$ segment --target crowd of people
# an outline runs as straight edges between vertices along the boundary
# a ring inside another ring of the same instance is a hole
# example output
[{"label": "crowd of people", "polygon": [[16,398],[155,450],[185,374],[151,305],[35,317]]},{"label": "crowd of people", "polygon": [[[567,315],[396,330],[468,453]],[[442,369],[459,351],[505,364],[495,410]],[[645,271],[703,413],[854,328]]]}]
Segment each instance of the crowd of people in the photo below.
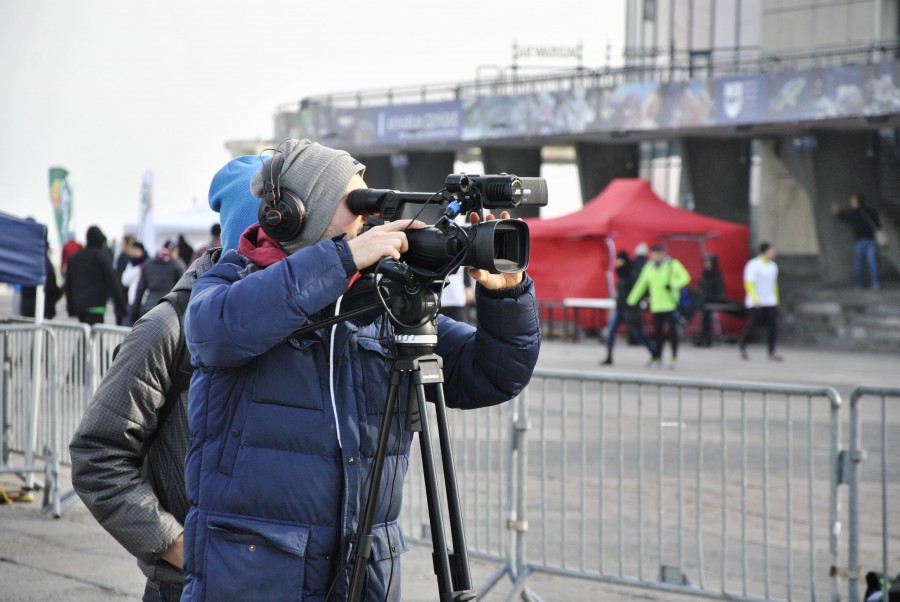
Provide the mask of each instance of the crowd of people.
[{"label": "crowd of people", "polygon": [[[743,310],[735,311],[735,302],[726,296],[724,278],[715,255],[709,255],[703,258],[704,267],[696,290],[687,289],[691,282],[690,274],[680,261],[669,256],[663,244],[654,245],[650,250],[650,258],[646,257],[647,248],[645,242],[637,245],[634,259],[625,251],[619,251],[615,259],[616,288],[615,293],[616,306],[609,316],[605,340],[607,354],[601,365],[613,365],[613,353],[620,327],[624,325],[631,342],[644,346],[651,354],[646,367],[659,368],[664,365],[664,345],[668,340],[671,352],[666,366],[675,370],[683,330],[695,313],[699,312],[700,329],[693,343],[700,348],[713,346],[715,313],[721,309],[749,317],[739,340],[740,358],[751,359],[746,347],[759,326],[767,327],[768,358],[773,361],[784,361],[776,351],[778,315],[778,268],[775,262],[776,250],[770,243],[762,242],[759,248],[759,254],[745,265],[742,282],[746,293]],[[644,307],[652,316],[652,339],[644,333]]]},{"label": "crowd of people", "polygon": [[[98,226],[92,225],[85,232],[85,246],[78,242],[74,232],[70,232],[61,253],[61,279],[57,279],[55,268],[49,258],[50,249],[47,244],[44,319],[54,319],[57,314],[57,305],[64,297],[67,316],[89,325],[106,323],[110,304],[113,308],[114,324],[122,326],[131,326],[173,288],[186,269],[187,264],[198,258],[208,247],[195,251],[181,234],[176,242],[167,239],[153,256],[149,256],[143,243],[130,234],[125,234],[117,250],[109,245],[105,234]],[[20,299],[19,314],[29,317],[35,317],[35,287],[23,287]],[[219,247],[221,228],[219,224],[211,226],[209,247]]]}]

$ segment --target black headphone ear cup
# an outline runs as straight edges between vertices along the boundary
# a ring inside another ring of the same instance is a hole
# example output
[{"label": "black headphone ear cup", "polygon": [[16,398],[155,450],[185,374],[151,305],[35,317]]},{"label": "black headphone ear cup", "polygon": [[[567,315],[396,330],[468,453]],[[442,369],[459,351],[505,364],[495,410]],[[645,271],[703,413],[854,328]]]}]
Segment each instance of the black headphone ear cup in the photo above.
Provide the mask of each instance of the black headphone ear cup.
[{"label": "black headphone ear cup", "polygon": [[281,195],[273,202],[265,202],[261,204],[259,219],[261,227],[266,234],[278,242],[285,242],[295,239],[301,233],[305,211],[305,205],[299,197],[290,191],[282,188]]},{"label": "black headphone ear cup", "polygon": [[264,174],[268,176],[264,182],[264,195],[258,207],[258,219],[262,230],[271,238],[279,242],[285,242],[295,239],[300,233],[305,215],[305,206],[302,200],[294,193],[280,187],[280,175],[284,160],[283,154],[279,152],[269,163],[268,169],[264,166]]}]

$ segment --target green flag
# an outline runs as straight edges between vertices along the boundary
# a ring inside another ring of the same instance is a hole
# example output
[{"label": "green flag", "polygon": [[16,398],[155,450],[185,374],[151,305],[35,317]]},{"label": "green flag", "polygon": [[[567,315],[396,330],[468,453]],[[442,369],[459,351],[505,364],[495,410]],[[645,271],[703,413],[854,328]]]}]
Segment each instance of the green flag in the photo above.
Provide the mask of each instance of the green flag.
[{"label": "green flag", "polygon": [[59,167],[54,167],[49,169],[50,196],[54,214],[54,218],[57,228],[60,245],[65,244],[71,216],[72,204],[72,196],[67,179],[68,173],[66,169]]}]

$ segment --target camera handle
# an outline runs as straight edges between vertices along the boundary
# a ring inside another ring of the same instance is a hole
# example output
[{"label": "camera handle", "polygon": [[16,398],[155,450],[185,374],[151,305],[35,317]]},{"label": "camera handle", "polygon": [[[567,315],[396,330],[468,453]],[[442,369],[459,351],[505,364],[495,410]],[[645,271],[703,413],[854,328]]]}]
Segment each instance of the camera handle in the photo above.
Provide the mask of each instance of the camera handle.
[{"label": "camera handle", "polygon": [[[437,321],[435,317],[424,325],[414,328],[393,325],[397,354],[392,371],[388,394],[381,423],[364,514],[359,524],[355,539],[357,551],[350,583],[348,601],[358,602],[364,593],[366,570],[371,555],[373,520],[381,483],[383,467],[389,441],[390,427],[402,381],[406,376],[409,385],[410,397],[406,428],[419,434],[425,484],[433,546],[433,561],[439,589],[441,602],[467,602],[476,600],[476,593],[472,586],[463,523],[447,422],[443,383],[442,359],[434,353],[437,340]],[[427,414],[426,386],[431,386],[433,390],[446,497],[454,552],[448,550],[444,529],[443,517],[436,478],[432,445]]]}]

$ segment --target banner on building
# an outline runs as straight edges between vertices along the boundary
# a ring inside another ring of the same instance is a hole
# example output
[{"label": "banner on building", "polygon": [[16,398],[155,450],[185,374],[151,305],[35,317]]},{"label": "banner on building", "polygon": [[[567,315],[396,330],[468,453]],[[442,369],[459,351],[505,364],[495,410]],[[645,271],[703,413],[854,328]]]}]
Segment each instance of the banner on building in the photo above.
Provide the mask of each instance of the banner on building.
[{"label": "banner on building", "polygon": [[54,167],[49,170],[50,199],[53,210],[54,223],[56,224],[59,243],[61,245],[67,242],[72,212],[72,194],[67,180],[68,172],[66,169],[59,167]]}]

